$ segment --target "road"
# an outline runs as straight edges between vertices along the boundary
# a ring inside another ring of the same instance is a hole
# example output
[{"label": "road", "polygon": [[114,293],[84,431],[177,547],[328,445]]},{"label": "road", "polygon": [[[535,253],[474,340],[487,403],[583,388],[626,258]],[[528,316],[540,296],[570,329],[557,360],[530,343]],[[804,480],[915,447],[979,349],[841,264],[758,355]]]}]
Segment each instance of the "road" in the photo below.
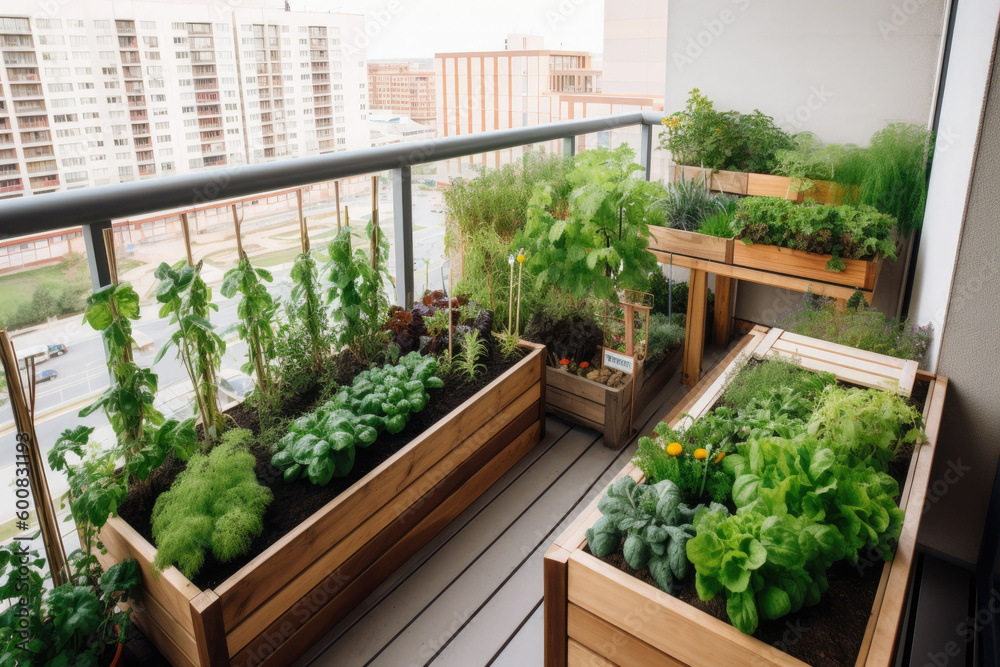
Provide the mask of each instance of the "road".
[{"label": "road", "polygon": [[[58,378],[36,385],[36,412],[40,413],[80,399],[107,387],[109,381],[102,342],[97,332],[72,318],[30,334],[32,344],[65,343],[69,352],[39,365],[37,370],[50,369],[58,372]],[[422,293],[429,277],[430,289],[442,288],[441,266],[444,262],[444,218],[440,194],[434,191],[413,190],[414,262],[415,293]],[[134,325],[135,330],[149,336],[154,343],[151,351],[138,353],[135,360],[142,366],[152,366],[158,375],[161,389],[189,379],[171,351],[158,363],[153,365],[155,354],[166,343],[173,329],[168,320],[158,318],[159,303],[149,302],[142,305],[140,318]],[[35,426],[43,452],[49,450],[62,431],[80,425],[94,426],[99,429],[96,439],[105,441],[112,436],[106,418],[100,413],[81,418],[70,412],[53,415],[50,419],[41,415]],[[211,316],[220,333],[236,321],[238,298],[224,299],[215,285],[212,292],[219,311]],[[227,351],[222,364],[223,369],[237,369],[245,362],[246,346],[232,334],[227,336]],[[291,290],[290,267],[274,267],[271,291],[276,299],[287,300]],[[393,239],[391,202],[386,194],[380,198],[382,224],[391,243]],[[14,462],[13,447],[0,447],[0,471]],[[0,407],[0,428],[14,419],[9,404]],[[348,202],[355,211],[362,208],[369,200],[360,197]],[[328,211],[332,207],[314,204],[307,208],[307,214]],[[365,222],[371,218],[369,214],[351,218]],[[429,270],[420,258],[431,259]]]}]

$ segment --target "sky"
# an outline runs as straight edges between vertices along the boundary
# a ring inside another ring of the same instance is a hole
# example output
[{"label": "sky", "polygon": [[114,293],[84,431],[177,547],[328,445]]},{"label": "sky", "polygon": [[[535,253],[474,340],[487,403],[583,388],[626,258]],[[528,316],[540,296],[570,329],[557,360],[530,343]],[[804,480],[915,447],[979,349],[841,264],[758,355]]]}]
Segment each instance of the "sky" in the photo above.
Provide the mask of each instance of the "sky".
[{"label": "sky", "polygon": [[430,58],[437,52],[503,50],[505,36],[510,33],[543,35],[546,47],[589,51],[597,54],[602,50],[603,30],[603,0],[289,0],[292,10],[327,11],[340,11],[366,14],[367,53],[368,59]]}]

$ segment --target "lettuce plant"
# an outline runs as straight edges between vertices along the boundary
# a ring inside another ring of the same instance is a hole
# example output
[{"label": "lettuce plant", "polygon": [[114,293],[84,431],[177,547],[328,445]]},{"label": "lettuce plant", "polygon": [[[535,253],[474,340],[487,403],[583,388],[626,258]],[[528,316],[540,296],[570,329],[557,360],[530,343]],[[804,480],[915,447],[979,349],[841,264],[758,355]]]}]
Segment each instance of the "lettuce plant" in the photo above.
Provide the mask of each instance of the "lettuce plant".
[{"label": "lettuce plant", "polygon": [[443,387],[443,381],[435,375],[437,364],[433,357],[421,357],[419,353],[411,352],[399,360],[399,364],[373,368],[358,374],[350,387],[343,388],[335,398],[314,412],[302,416],[292,423],[287,434],[276,444],[277,451],[272,458],[272,464],[282,471],[286,481],[291,482],[304,475],[314,484],[325,485],[333,478],[347,475],[353,467],[356,448],[371,445],[381,432],[397,433],[403,429],[413,413],[420,412],[430,399],[427,389]]},{"label": "lettuce plant", "polygon": [[674,483],[667,480],[652,484],[637,484],[633,478],[626,476],[616,482],[599,502],[598,508],[604,515],[586,533],[589,548],[595,556],[602,558],[614,552],[621,546],[624,559],[631,569],[640,570],[647,567],[660,589],[670,592],[675,580],[685,579],[690,567],[685,552],[686,543],[695,534],[691,521],[695,512],[681,503],[680,491]]}]

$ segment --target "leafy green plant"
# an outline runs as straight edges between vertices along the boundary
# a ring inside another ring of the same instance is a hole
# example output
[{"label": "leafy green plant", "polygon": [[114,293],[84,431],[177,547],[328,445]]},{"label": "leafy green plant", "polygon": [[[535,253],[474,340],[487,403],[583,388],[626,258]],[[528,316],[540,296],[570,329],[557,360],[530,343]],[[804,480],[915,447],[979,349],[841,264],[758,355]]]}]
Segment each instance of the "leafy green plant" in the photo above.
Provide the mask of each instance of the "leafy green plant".
[{"label": "leafy green plant", "polygon": [[65,665],[98,667],[100,657],[106,660],[116,644],[127,642],[131,634],[131,612],[123,605],[138,593],[141,573],[137,561],[128,558],[102,572],[94,556],[87,556],[77,549],[69,558],[72,571],[71,581],[49,590],[45,590],[44,559],[35,551],[21,548],[19,541],[0,547],[0,601],[5,608],[0,614],[0,656],[5,664],[33,667]]},{"label": "leafy green plant", "polygon": [[740,411],[755,401],[766,402],[777,388],[786,388],[795,393],[800,393],[810,400],[814,400],[826,387],[835,383],[835,377],[828,373],[816,373],[806,370],[789,360],[778,357],[770,357],[756,363],[745,365],[729,382],[721,398],[721,403]]},{"label": "leafy green plant", "polygon": [[[565,214],[568,204],[569,187],[565,177],[569,161],[563,157],[537,152],[524,154],[522,161],[493,169],[482,169],[474,179],[455,178],[443,195],[448,211],[448,227],[446,242],[449,252],[462,251],[464,274],[455,289],[456,293],[468,295],[471,299],[489,307],[500,321],[507,320],[510,301],[510,288],[508,256],[513,238],[525,225],[531,197],[536,186],[543,183],[551,184],[554,192],[553,203],[554,214],[558,217]],[[529,285],[523,285],[524,298],[531,303],[534,296]]]},{"label": "leafy green plant", "polygon": [[390,278],[386,267],[389,249],[388,241],[370,222],[366,228],[367,237],[378,236],[372,243],[376,248],[374,261],[360,249],[351,250],[350,228],[344,229],[329,245],[330,260],[321,270],[328,275],[330,285],[327,295],[327,303],[339,302],[334,312],[334,319],[339,328],[337,339],[338,345],[349,348],[361,362],[368,362],[385,347],[387,341],[382,326],[388,316],[389,304],[384,291],[384,281]]},{"label": "leafy green plant", "polygon": [[662,119],[665,132],[661,137],[661,148],[670,151],[673,161],[680,165],[699,166],[715,170],[724,169],[769,174],[776,164],[776,152],[794,147],[791,137],[775,125],[773,119],[757,110],[749,114],[732,111],[718,112],[711,101],[697,89],[693,89],[684,109]]},{"label": "leafy green plant", "polygon": [[[314,249],[297,255],[290,274],[293,285],[287,310],[290,329],[299,330],[304,334],[304,341],[308,347],[309,368],[314,374],[322,370],[329,356],[332,339],[329,320],[321,302],[318,274]],[[351,228],[347,227],[344,231],[349,235]]]},{"label": "leafy green plant", "polygon": [[172,267],[162,262],[153,275],[160,280],[155,296],[162,305],[159,317],[168,319],[177,328],[157,354],[154,363],[159,362],[172,347],[184,367],[192,384],[197,411],[201,418],[207,442],[216,441],[225,421],[218,407],[217,373],[226,348],[225,341],[219,336],[210,320],[212,310],[218,311],[218,306],[212,303],[211,290],[200,276],[202,264],[192,267],[182,261]]},{"label": "leafy green plant", "polygon": [[923,362],[933,337],[933,325],[918,326],[905,319],[897,320],[869,307],[862,301],[852,298],[846,309],[841,309],[833,301],[807,296],[799,306],[781,317],[775,325],[795,333],[899,358]]},{"label": "leafy green plant", "polygon": [[247,374],[256,373],[257,391],[267,394],[273,391],[273,381],[270,362],[274,355],[274,337],[277,326],[276,317],[277,306],[264,284],[272,282],[273,278],[269,272],[263,269],[253,267],[246,253],[237,265],[225,274],[220,291],[225,298],[233,298],[238,292],[242,297],[237,308],[237,316],[241,319],[233,326],[242,340],[247,343],[248,362],[240,368]]},{"label": "leafy green plant", "polygon": [[757,243],[834,256],[827,264],[827,270],[842,271],[845,267],[841,259],[896,258],[895,243],[892,237],[895,219],[869,206],[831,206],[810,201],[798,205],[778,197],[747,197],[740,200],[732,224],[735,237],[749,244]]},{"label": "leafy green plant", "polygon": [[667,350],[678,347],[683,343],[686,332],[684,325],[678,322],[671,322],[666,315],[654,311],[650,317],[649,330],[649,340],[647,354],[647,359],[651,359],[656,357]]},{"label": "leafy green plant", "polygon": [[488,351],[486,342],[480,338],[477,330],[460,333],[461,347],[455,358],[457,372],[468,382],[472,382],[480,374],[486,370],[486,366],[478,361],[487,355]]},{"label": "leafy green plant", "polygon": [[343,388],[334,399],[315,411],[296,419],[291,425],[288,432],[277,444],[272,464],[282,471],[286,481],[291,482],[304,475],[314,484],[325,485],[333,478],[347,475],[353,467],[356,448],[371,445],[384,430],[394,435],[403,429],[413,413],[420,412],[426,405],[430,397],[426,389],[443,387],[443,381],[436,377],[437,365],[434,357],[422,357],[415,351],[399,359],[399,364],[373,368],[358,374],[350,387]]},{"label": "leafy green plant", "polygon": [[687,542],[695,534],[691,521],[695,512],[681,503],[681,493],[671,481],[662,481],[655,484],[637,484],[632,477],[625,476],[613,484],[597,506],[603,515],[586,533],[589,548],[594,555],[600,558],[606,557],[621,547],[625,561],[634,571],[647,567],[657,584],[662,590],[670,592],[674,582],[685,579],[690,568],[685,552]]},{"label": "leafy green plant", "polygon": [[795,188],[799,190],[807,190],[814,186],[816,180],[832,181],[845,157],[847,151],[856,150],[857,146],[836,144],[824,145],[812,133],[804,132],[793,136],[794,147],[777,151],[774,174],[790,177],[797,181]]},{"label": "leafy green plant", "polygon": [[255,458],[247,449],[254,435],[247,429],[233,429],[224,434],[220,442],[207,454],[198,453],[191,458],[185,470],[179,474],[170,489],[157,498],[151,518],[153,536],[157,546],[157,554],[153,565],[160,571],[175,564],[186,577],[193,578],[203,565],[208,548],[217,561],[226,562],[247,552],[253,539],[262,532],[264,515],[273,498],[271,490],[259,484],[255,472]]},{"label": "leafy green plant", "polygon": [[843,451],[854,455],[878,470],[886,471],[888,462],[894,459],[904,444],[915,445],[922,434],[923,416],[901,396],[892,392],[874,389],[843,388],[832,384],[819,396],[809,429],[810,434],[829,441],[836,451]]},{"label": "leafy green plant", "polygon": [[515,246],[525,248],[526,268],[536,279],[537,287],[553,286],[578,298],[590,296],[617,301],[617,289],[642,289],[647,286],[649,273],[656,267],[656,259],[647,249],[648,228],[646,219],[663,187],[634,177],[641,168],[634,161],[634,154],[626,144],[614,150],[596,149],[579,154],[567,178],[573,190],[567,215],[561,218],[552,214],[555,192],[552,186],[537,187],[532,198],[526,227],[515,239]]}]

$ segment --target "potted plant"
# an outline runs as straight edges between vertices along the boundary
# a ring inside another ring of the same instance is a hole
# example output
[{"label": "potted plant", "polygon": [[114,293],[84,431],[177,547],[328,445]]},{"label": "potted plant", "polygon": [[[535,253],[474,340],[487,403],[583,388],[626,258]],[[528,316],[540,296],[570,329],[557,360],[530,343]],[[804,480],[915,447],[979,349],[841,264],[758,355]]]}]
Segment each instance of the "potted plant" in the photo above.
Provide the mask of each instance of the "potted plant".
[{"label": "potted plant", "polygon": [[34,551],[21,548],[22,542],[16,541],[0,549],[0,601],[9,605],[0,615],[0,657],[4,663],[27,666],[90,665],[97,667],[115,667],[120,664],[123,645],[128,641],[131,631],[131,619],[128,604],[139,588],[139,568],[136,560],[126,559],[103,572],[95,557],[78,550],[69,556],[72,580],[53,589],[45,589],[45,560]]}]

